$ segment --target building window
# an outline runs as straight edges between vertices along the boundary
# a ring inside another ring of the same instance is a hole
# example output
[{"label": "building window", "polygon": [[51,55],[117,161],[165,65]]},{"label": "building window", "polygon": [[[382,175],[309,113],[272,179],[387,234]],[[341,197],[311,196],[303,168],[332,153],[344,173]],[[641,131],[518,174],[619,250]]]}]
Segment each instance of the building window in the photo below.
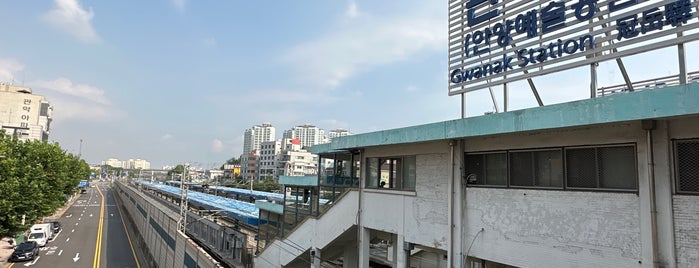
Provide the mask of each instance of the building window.
[{"label": "building window", "polygon": [[541,151],[521,151],[509,153],[510,159],[510,165],[509,169],[511,182],[511,186],[525,186],[548,187],[562,187],[563,170],[561,150],[543,150]]},{"label": "building window", "polygon": [[501,186],[507,186],[507,153],[503,152],[493,152],[495,153],[475,154],[467,154],[466,157],[467,180],[469,184]]},{"label": "building window", "polygon": [[414,190],[416,182],[416,156],[399,156],[397,157],[389,157],[367,158],[367,175],[366,188],[405,190]]},{"label": "building window", "polygon": [[634,145],[614,145],[607,146],[568,147],[564,148],[533,150],[522,150],[502,152],[470,153],[465,154],[466,180],[469,185],[475,185],[509,187],[526,187],[564,189],[594,189],[626,191],[638,189],[636,150]]},{"label": "building window", "polygon": [[692,139],[690,140],[680,140],[674,141],[675,156],[676,184],[677,193],[682,193],[699,194],[699,139]]},{"label": "building window", "polygon": [[567,187],[574,188],[596,188],[620,190],[633,190],[637,189],[637,184],[635,148],[632,146],[627,146],[599,147],[575,148],[566,149],[566,179]]}]

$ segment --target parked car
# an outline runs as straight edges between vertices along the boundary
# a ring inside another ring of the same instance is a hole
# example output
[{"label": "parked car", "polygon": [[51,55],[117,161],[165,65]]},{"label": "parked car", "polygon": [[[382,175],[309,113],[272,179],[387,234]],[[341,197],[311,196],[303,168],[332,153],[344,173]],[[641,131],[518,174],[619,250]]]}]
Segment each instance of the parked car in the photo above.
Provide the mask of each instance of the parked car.
[{"label": "parked car", "polygon": [[51,224],[36,224],[31,227],[29,235],[27,241],[37,241],[38,245],[42,247],[46,245],[49,240],[53,238],[54,234],[51,228]]},{"label": "parked car", "polygon": [[56,234],[61,231],[62,226],[60,222],[58,221],[48,221],[50,222],[45,222],[51,224],[51,228],[53,233]]},{"label": "parked car", "polygon": [[28,241],[22,243],[18,245],[8,260],[15,262],[16,261],[23,261],[32,260],[36,258],[39,254],[39,245],[34,241]]}]

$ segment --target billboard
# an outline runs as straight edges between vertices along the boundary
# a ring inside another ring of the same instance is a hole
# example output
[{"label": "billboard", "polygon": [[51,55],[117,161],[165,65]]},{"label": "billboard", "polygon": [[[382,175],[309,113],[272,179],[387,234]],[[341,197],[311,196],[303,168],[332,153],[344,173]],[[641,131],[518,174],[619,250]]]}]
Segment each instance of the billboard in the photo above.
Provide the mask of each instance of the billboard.
[{"label": "billboard", "polygon": [[578,67],[692,41],[699,40],[698,0],[532,0],[451,0],[449,4],[449,95],[454,95]]}]

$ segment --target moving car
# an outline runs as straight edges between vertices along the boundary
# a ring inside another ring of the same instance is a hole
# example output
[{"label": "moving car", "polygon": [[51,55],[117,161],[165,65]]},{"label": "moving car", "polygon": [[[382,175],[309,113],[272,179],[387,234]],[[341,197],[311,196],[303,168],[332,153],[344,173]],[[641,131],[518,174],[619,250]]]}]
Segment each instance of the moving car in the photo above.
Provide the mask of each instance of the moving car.
[{"label": "moving car", "polygon": [[18,245],[8,260],[13,261],[23,261],[32,260],[36,258],[39,254],[39,245],[34,241],[28,241],[22,243]]}]

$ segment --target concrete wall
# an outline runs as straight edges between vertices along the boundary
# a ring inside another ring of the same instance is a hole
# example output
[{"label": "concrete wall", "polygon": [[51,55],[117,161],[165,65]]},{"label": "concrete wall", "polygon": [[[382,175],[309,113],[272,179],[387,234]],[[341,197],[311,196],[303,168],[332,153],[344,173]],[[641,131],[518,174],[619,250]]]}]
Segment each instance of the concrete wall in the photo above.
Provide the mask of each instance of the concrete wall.
[{"label": "concrete wall", "polygon": [[416,155],[416,191],[402,191],[367,189],[363,189],[362,195],[362,221],[364,227],[405,236],[405,241],[447,251],[449,235],[448,223],[449,217],[448,179],[450,169],[449,146],[447,141],[429,143],[411,144],[400,146],[368,148],[363,156],[368,157]]},{"label": "concrete wall", "polygon": [[699,196],[692,196],[676,195],[673,200],[674,219],[676,227],[675,232],[675,236],[677,256],[677,261],[678,267],[696,267],[699,263]]},{"label": "concrete wall", "polygon": [[221,267],[216,260],[212,258],[192,241],[182,234],[177,231],[177,220],[178,214],[174,214],[171,210],[163,206],[151,198],[141,193],[136,189],[116,181],[114,185],[119,201],[131,218],[134,224],[150,253],[150,266],[156,265],[160,267],[169,267],[206,268]]},{"label": "concrete wall", "polygon": [[[674,233],[677,267],[697,267],[699,264],[699,196],[695,195],[673,195],[672,202],[672,218],[674,222]],[[667,125],[667,131],[670,139],[678,139],[699,138],[699,120],[695,117],[689,117],[670,121]],[[674,175],[674,163],[667,164],[672,168],[666,173]],[[666,153],[673,156],[672,150]],[[672,147],[665,145],[665,150]]]},{"label": "concrete wall", "polygon": [[641,250],[639,207],[639,199],[636,194],[589,192],[478,188],[469,188],[467,195],[467,232],[471,241],[481,231],[468,255],[512,265],[528,267],[561,267],[578,265],[582,267],[607,266],[618,267],[629,267],[638,266]]}]

